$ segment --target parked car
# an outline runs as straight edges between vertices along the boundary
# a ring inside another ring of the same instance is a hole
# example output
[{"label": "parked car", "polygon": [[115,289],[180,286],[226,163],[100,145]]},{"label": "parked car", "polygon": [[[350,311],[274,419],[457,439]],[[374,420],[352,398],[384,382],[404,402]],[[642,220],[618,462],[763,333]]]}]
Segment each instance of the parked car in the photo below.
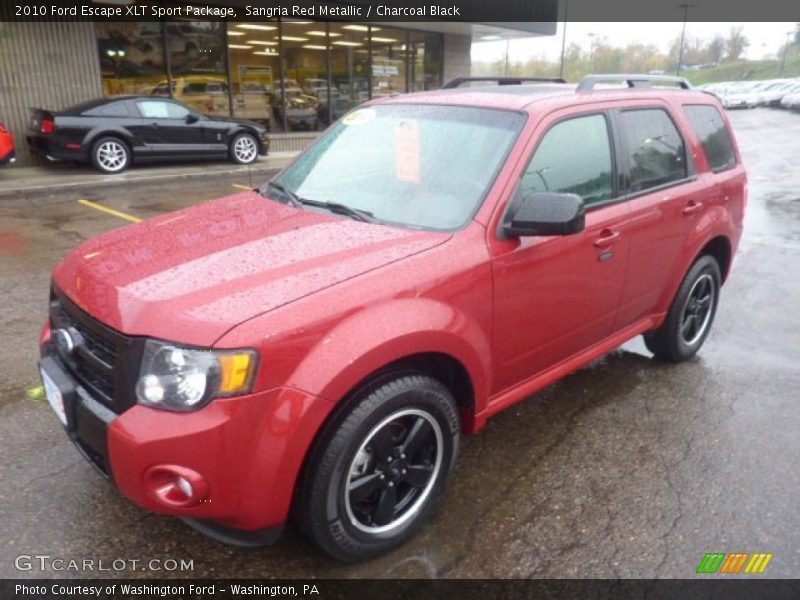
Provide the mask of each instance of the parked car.
[{"label": "parked car", "polygon": [[290,88],[285,88],[283,103],[279,92],[273,95],[273,109],[275,116],[278,120],[283,120],[284,111],[286,116],[286,123],[289,130],[317,130],[319,121],[319,103],[315,97],[305,94],[301,88]]},{"label": "parked car", "polygon": [[755,108],[759,105],[757,93],[749,93],[744,92],[740,93],[721,94],[720,96],[721,101],[725,109],[744,108]]},{"label": "parked car", "polygon": [[[675,78],[620,75],[587,77],[578,87],[555,83],[491,88],[443,89],[368,102],[336,122],[313,146],[264,186],[112,231],[83,243],[54,269],[47,322],[41,333],[41,372],[47,398],[78,449],[130,499],[149,510],[174,515],[219,540],[250,544],[274,541],[291,514],[300,530],[331,556],[347,561],[382,555],[408,540],[433,514],[456,462],[461,434],[481,431],[488,419],[640,334],[657,359],[678,362],[694,357],[709,334],[741,235],[746,201],[746,175],[728,120],[718,100]],[[629,88],[597,89],[599,83],[623,79]]]},{"label": "parked car", "polygon": [[5,126],[3,122],[0,122],[0,166],[13,163],[16,161],[16,156],[14,140],[12,134]]},{"label": "parked car", "polygon": [[769,98],[768,106],[779,107],[783,106],[782,102],[784,97],[800,93],[800,82],[795,81],[795,82],[790,83],[783,87]]},{"label": "parked car", "polygon": [[790,82],[783,80],[785,81],[776,81],[765,87],[759,92],[759,105],[766,106],[778,106],[782,97],[794,86],[796,82]]},{"label": "parked car", "polygon": [[233,114],[235,117],[248,119],[261,123],[270,131],[271,129],[274,117],[270,98],[264,86],[256,82],[245,82],[238,85],[238,90],[233,93]]},{"label": "parked car", "polygon": [[796,110],[800,109],[800,93],[791,93],[793,94],[788,94],[783,97],[780,104],[781,108],[791,109]]},{"label": "parked car", "polygon": [[93,100],[58,112],[41,109],[33,109],[27,141],[30,150],[51,159],[89,162],[102,172],[119,174],[135,162],[139,163],[200,158],[229,158],[238,164],[249,164],[268,152],[269,142],[266,128],[254,122],[240,119],[203,116],[181,102],[150,96],[135,96]]},{"label": "parked car", "polygon": [[341,95],[338,89],[333,86],[328,87],[326,80],[315,78],[304,80],[304,92],[309,96],[315,98],[317,105],[318,122],[326,126],[330,124],[328,105],[329,96],[333,108],[334,120],[344,112],[337,114],[337,109],[342,103]]}]

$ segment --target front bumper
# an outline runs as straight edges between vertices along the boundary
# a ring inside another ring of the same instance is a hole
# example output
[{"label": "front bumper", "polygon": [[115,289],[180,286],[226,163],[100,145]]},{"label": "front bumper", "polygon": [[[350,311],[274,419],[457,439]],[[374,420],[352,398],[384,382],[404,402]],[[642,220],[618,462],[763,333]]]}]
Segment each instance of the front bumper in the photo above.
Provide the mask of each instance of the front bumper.
[{"label": "front bumper", "polygon": [[[309,447],[332,406],[329,402],[295,389],[279,388],[234,398],[217,399],[199,411],[191,413],[174,413],[136,405],[118,414],[92,396],[80,383],[57,353],[47,327],[42,335],[42,365],[61,388],[67,415],[67,434],[82,454],[128,498],[148,510],[179,517],[204,533],[225,542],[244,546],[275,542],[288,516],[296,480]],[[188,506],[165,505],[145,476],[154,466],[177,466],[199,473],[207,485],[207,493]]]}]

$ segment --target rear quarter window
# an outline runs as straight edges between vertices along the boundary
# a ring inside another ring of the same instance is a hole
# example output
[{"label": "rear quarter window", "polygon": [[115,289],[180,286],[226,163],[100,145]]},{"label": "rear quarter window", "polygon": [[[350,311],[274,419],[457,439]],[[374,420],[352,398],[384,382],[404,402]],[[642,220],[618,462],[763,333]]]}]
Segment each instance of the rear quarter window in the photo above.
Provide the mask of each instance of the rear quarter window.
[{"label": "rear quarter window", "polygon": [[91,116],[120,117],[127,117],[131,116],[127,102],[117,102],[109,104],[103,106],[99,106],[85,113],[86,115]]},{"label": "rear quarter window", "polygon": [[731,138],[722,116],[714,106],[706,105],[684,105],[684,111],[702,145],[711,169],[715,172],[723,171],[732,168],[736,165],[736,159]]}]

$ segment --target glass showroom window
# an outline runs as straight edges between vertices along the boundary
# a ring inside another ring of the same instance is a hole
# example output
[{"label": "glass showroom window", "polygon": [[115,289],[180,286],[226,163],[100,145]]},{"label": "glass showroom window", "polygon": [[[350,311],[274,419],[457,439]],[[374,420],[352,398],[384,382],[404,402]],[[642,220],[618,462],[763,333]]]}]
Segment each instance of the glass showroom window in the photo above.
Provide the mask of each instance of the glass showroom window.
[{"label": "glass showroom window", "polygon": [[336,90],[332,98],[332,120],[337,119],[354,107],[370,98],[369,49],[368,42],[369,26],[353,23],[348,24],[330,23],[329,25],[332,90]]},{"label": "glass showroom window", "polygon": [[279,107],[277,118],[284,124],[286,131],[315,131],[327,123],[327,87],[328,77],[325,23],[284,20],[281,24],[281,56],[284,90],[283,101]]},{"label": "glass showroom window", "polygon": [[407,92],[407,60],[408,56],[407,31],[377,27],[371,27],[372,59],[372,98]]},{"label": "glass showroom window", "polygon": [[183,102],[202,114],[214,116],[230,116],[231,112],[226,63],[225,22],[198,22],[176,21],[166,23],[166,39],[172,77],[172,97],[177,100]]},{"label": "glass showroom window", "polygon": [[95,24],[104,95],[109,96],[145,94],[169,95],[161,23],[114,22]]},{"label": "glass showroom window", "polygon": [[260,122],[273,131],[277,130],[273,107],[280,97],[279,78],[278,22],[272,22],[229,24],[227,35],[228,39],[229,69],[233,103],[233,115],[238,118],[244,118]]}]

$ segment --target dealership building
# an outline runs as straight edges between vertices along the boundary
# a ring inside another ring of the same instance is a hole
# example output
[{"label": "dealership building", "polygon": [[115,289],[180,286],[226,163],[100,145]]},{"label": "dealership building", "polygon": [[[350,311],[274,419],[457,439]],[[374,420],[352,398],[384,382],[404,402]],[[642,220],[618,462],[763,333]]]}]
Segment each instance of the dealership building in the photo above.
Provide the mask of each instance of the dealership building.
[{"label": "dealership building", "polygon": [[[102,21],[18,22],[9,13],[12,7],[4,2],[0,9],[0,117],[17,139],[19,164],[36,164],[38,159],[28,154],[24,141],[32,107],[56,110],[101,96],[142,95],[164,95],[186,103],[202,114],[245,118],[268,123],[273,133],[273,149],[300,150],[327,125],[359,103],[381,96],[439,88],[453,78],[470,74],[472,42],[555,34],[556,22],[496,23],[465,23],[461,22],[365,23],[284,19],[241,21]],[[216,2],[236,6],[236,2]]]}]

